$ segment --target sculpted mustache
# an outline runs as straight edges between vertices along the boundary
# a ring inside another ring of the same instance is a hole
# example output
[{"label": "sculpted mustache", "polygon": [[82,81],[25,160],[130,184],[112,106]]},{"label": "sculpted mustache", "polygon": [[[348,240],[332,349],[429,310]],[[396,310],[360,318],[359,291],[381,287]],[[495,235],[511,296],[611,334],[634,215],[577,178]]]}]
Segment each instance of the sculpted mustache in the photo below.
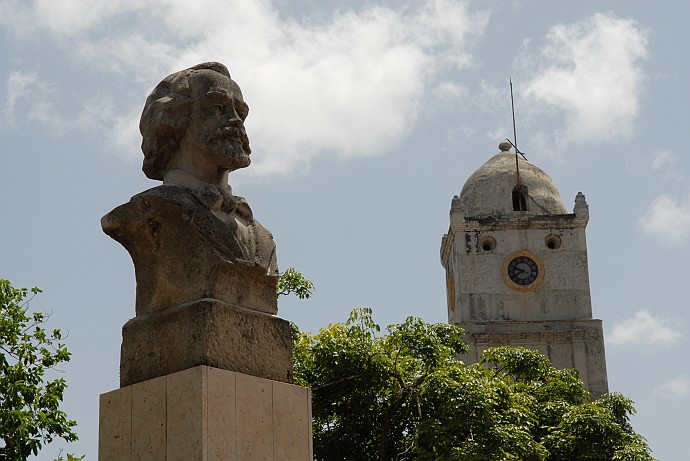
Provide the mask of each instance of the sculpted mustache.
[{"label": "sculpted mustache", "polygon": [[226,127],[219,130],[212,135],[209,140],[211,142],[219,140],[230,139],[235,140],[241,142],[243,146],[249,146],[249,141],[245,131],[242,129],[234,127]]}]

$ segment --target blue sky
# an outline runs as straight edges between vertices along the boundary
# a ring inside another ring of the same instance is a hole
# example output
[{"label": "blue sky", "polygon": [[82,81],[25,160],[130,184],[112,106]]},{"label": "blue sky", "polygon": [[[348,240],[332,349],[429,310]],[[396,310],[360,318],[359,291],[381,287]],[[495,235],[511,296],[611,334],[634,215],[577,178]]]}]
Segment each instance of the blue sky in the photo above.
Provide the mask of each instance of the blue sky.
[{"label": "blue sky", "polygon": [[[440,239],[447,230],[450,202],[470,174],[497,151],[498,142],[512,135],[508,79],[514,82],[519,147],[556,182],[568,210],[579,190],[586,194],[591,214],[587,235],[594,316],[604,321],[610,388],[634,399],[638,412],[633,426],[648,439],[658,459],[679,461],[687,459],[685,414],[690,413],[690,361],[688,357],[687,260],[690,255],[690,171],[685,150],[690,95],[685,49],[690,41],[686,20],[690,9],[685,2],[607,1],[352,1],[333,4],[314,0],[157,1],[55,0],[36,1],[0,0],[0,102],[2,237],[0,241],[0,275],[20,286],[41,286],[45,291],[30,307],[52,311],[51,324],[70,332],[67,341],[74,358],[63,372],[70,385],[64,406],[78,422],[81,441],[68,449],[97,458],[98,395],[118,387],[120,328],[134,313],[134,273],[128,253],[100,231],[100,217],[135,194],[158,184],[143,177],[137,123],[146,95],[166,74],[210,59],[223,62],[240,85],[251,109],[247,124],[254,164],[229,176],[234,192],[247,198],[257,218],[275,234],[280,268],[296,267],[315,283],[318,291],[310,301],[280,299],[279,314],[309,331],[346,318],[350,308],[369,305],[382,325],[403,321],[410,314],[432,322],[446,321],[445,278],[439,259]],[[48,460],[57,446],[39,457]]]}]

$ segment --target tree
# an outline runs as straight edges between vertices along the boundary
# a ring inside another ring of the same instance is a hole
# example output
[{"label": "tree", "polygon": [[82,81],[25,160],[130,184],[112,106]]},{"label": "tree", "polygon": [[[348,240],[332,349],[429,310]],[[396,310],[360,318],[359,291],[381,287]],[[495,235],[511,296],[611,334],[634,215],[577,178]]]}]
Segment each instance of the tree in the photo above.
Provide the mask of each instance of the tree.
[{"label": "tree", "polygon": [[315,288],[312,282],[307,279],[298,271],[291,267],[281,274],[280,274],[277,285],[277,296],[286,295],[293,293],[300,299],[306,299],[310,298]]},{"label": "tree", "polygon": [[619,394],[608,394],[593,402],[575,370],[555,370],[546,357],[535,351],[512,347],[491,348],[484,352],[480,364],[466,365],[455,358],[468,350],[460,328],[446,324],[430,324],[412,316],[403,323],[389,326],[383,336],[369,309],[355,309],[345,323],[331,324],[314,335],[293,330],[295,382],[312,388],[314,447],[315,458],[319,460],[455,460],[472,461],[509,460],[540,461],[591,460],[652,461],[647,443],[630,426],[629,417],[634,411],[631,401]]},{"label": "tree", "polygon": [[[47,315],[38,311],[29,315],[27,311],[28,303],[41,289],[14,288],[8,280],[0,279],[0,436],[5,443],[0,449],[0,459],[16,461],[27,459],[31,454],[36,455],[43,446],[58,437],[68,442],[77,440],[77,436],[73,430],[77,422],[68,419],[66,413],[59,408],[67,385],[63,378],[48,379],[46,372],[70,360],[70,353],[62,342],[62,334],[58,328],[47,332],[43,326]],[[71,454],[67,459],[76,459]]]}]

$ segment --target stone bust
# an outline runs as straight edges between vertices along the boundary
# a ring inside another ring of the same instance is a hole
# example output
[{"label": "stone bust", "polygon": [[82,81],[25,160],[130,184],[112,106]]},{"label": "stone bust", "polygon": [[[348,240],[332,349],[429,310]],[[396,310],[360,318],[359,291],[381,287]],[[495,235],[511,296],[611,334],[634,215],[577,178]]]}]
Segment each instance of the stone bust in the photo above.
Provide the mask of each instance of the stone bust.
[{"label": "stone bust", "polygon": [[237,306],[275,314],[277,310],[275,287],[278,271],[273,236],[254,217],[245,199],[234,195],[228,183],[228,172],[249,166],[251,152],[244,124],[249,111],[239,87],[223,64],[208,62],[171,74],[158,84],[147,98],[140,122],[144,157],[143,172],[151,179],[162,180],[163,184],[136,195],[127,203],[116,208],[101,219],[104,232],[122,244],[133,258],[137,282],[137,315],[203,299],[215,299]]}]

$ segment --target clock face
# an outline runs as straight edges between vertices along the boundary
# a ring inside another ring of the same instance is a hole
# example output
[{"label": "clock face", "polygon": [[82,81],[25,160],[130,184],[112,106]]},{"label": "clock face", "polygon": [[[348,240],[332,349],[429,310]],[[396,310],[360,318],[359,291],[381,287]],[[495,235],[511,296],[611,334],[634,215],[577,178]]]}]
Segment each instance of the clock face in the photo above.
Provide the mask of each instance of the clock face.
[{"label": "clock face", "polygon": [[507,269],[507,274],[511,281],[518,285],[523,286],[530,285],[536,281],[539,276],[539,268],[536,262],[528,256],[517,256],[509,262]]}]

